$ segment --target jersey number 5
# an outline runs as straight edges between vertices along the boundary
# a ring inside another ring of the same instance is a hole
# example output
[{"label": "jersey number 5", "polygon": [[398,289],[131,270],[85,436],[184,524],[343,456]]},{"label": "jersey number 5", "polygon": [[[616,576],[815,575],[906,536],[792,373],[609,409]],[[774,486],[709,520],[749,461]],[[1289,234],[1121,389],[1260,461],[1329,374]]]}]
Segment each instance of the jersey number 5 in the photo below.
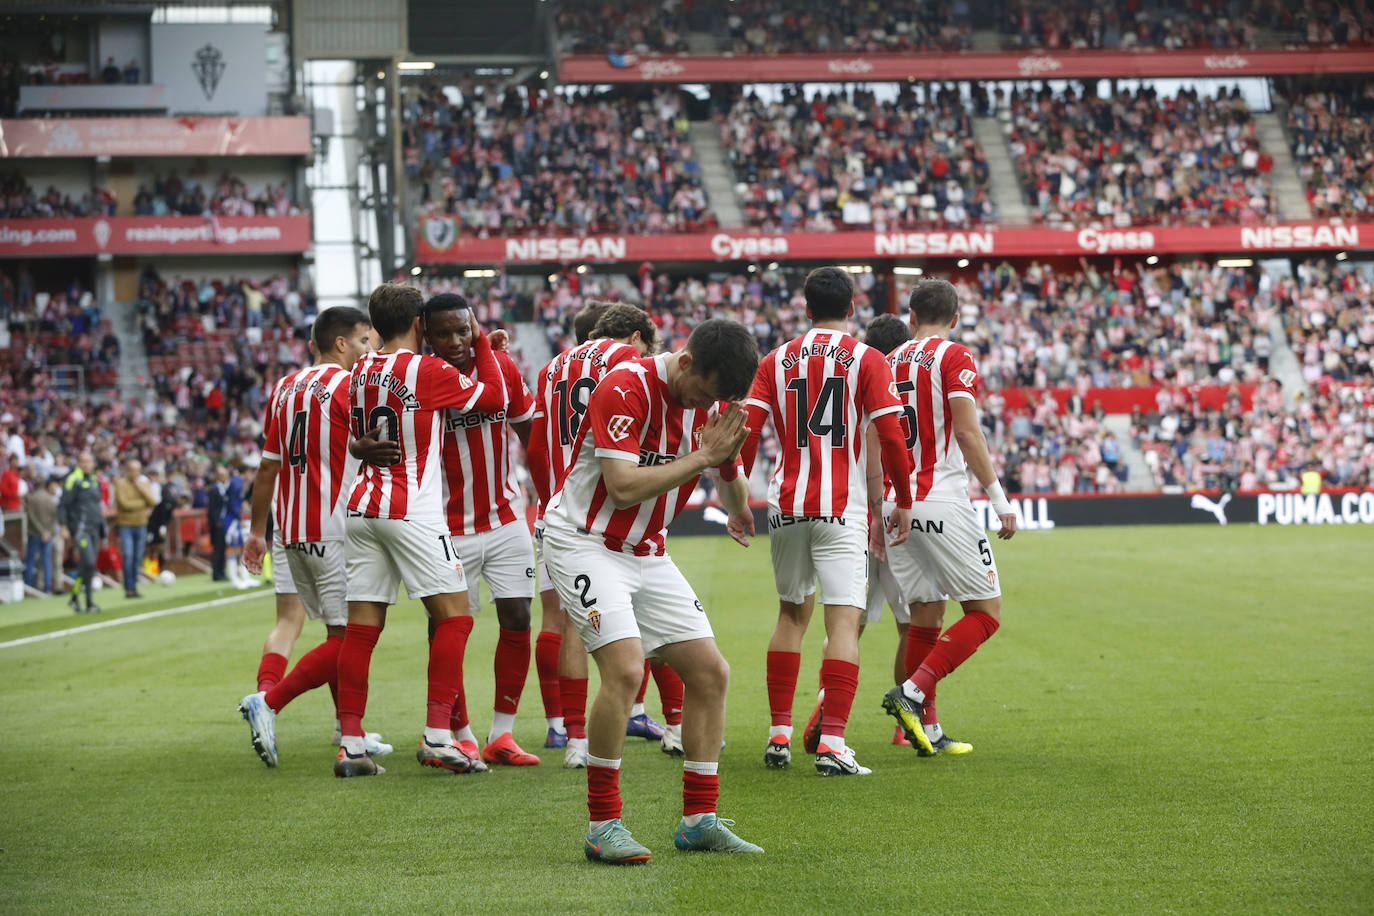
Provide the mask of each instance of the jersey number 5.
[{"label": "jersey number 5", "polygon": [[795,412],[793,419],[797,448],[805,450],[808,446],[808,434],[824,439],[828,436],[830,447],[841,448],[845,446],[847,434],[843,409],[845,390],[845,379],[834,376],[823,379],[814,407],[810,407],[809,380],[802,377],[794,378],[787,383],[787,389],[796,393]]},{"label": "jersey number 5", "polygon": [[[915,449],[918,437],[918,415],[915,407],[908,403],[904,403],[902,407],[902,419],[906,440],[906,446],[908,450]],[[896,383],[896,390],[899,395],[908,394],[916,390],[916,383],[911,380],[907,380]]]}]

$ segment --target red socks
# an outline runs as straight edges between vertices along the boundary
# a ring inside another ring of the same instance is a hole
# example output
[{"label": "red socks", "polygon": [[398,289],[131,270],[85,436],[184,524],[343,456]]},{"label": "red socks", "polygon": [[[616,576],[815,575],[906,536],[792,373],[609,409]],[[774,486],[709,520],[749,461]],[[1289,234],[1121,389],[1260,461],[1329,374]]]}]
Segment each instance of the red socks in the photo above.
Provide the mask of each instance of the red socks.
[{"label": "red socks", "polygon": [[534,656],[544,710],[545,718],[555,718],[563,715],[562,710],[558,669],[558,661],[562,640],[562,634],[543,630],[535,640]]},{"label": "red socks", "polygon": [[941,632],[940,627],[922,627],[911,625],[907,632],[907,639],[904,656],[904,666],[907,677],[911,677],[921,665],[931,650],[937,645]]},{"label": "red socks", "polygon": [[588,679],[560,677],[560,692],[566,732],[569,738],[586,738],[585,725],[585,715]]},{"label": "red socks", "polygon": [[644,663],[644,673],[638,693],[634,701],[635,704],[642,704],[644,701],[650,676],[651,668],[650,662],[646,659]]},{"label": "red socks", "polygon": [[306,691],[329,683],[336,676],[338,656],[344,639],[331,636],[303,656],[285,678],[266,692],[266,704],[275,712],[279,712],[291,701]]},{"label": "red socks", "polygon": [[458,691],[455,696],[450,719],[450,729],[455,735],[456,741],[458,731],[469,725],[464,686],[460,683]]},{"label": "red socks", "polygon": [[500,628],[493,664],[495,684],[494,712],[515,715],[527,679],[531,650],[529,630],[511,630]]},{"label": "red socks", "polygon": [[683,815],[715,813],[719,794],[719,776],[715,773],[703,773],[683,770]]},{"label": "red socks", "polygon": [[367,701],[368,677],[371,656],[383,628],[358,624],[348,624],[337,658],[338,682],[338,714],[342,735],[361,738],[364,734],[361,724]]},{"label": "red socks", "polygon": [[836,659],[823,659],[821,667],[821,684],[825,693],[821,716],[821,732],[826,735],[843,736],[857,688],[859,665]]},{"label": "red socks", "polygon": [[947,630],[942,638],[930,652],[918,670],[910,679],[927,695],[932,693],[936,684],[971,656],[979,646],[994,634],[999,627],[999,622],[987,613],[971,610]]},{"label": "red socks", "polygon": [[772,726],[791,726],[792,708],[800,662],[800,653],[794,652],[768,651],[766,663],[766,681]]},{"label": "red socks", "polygon": [[286,671],[288,658],[280,654],[268,652],[262,655],[257,675],[257,692],[266,692],[280,682]]},{"label": "red socks", "polygon": [[473,626],[473,618],[466,614],[438,620],[429,653],[426,728],[451,729],[451,716],[456,696],[462,688],[463,660],[467,640]]},{"label": "red socks", "polygon": [[650,668],[661,700],[665,724],[676,726],[681,725],[681,720],[684,686],[680,678],[667,663]]},{"label": "red socks", "polygon": [[621,800],[618,785],[619,767],[611,767],[589,762],[587,768],[588,801],[589,819],[593,821],[603,821],[621,818]]}]

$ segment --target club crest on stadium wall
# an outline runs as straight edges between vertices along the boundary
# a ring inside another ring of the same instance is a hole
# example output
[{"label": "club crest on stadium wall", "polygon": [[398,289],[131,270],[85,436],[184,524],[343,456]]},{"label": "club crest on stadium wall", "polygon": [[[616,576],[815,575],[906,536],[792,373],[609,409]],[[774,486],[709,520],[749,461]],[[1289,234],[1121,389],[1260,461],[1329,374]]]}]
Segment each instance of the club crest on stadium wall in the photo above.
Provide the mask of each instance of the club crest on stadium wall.
[{"label": "club crest on stadium wall", "polygon": [[208,101],[212,99],[227,67],[223,53],[212,45],[208,43],[195,53],[191,68]]}]

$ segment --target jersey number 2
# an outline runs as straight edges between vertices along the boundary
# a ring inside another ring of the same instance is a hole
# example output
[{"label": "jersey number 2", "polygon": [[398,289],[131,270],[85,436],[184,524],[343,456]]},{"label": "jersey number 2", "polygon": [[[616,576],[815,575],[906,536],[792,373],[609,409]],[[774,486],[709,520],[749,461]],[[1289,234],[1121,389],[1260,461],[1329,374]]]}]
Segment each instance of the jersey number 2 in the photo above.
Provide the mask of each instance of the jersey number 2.
[{"label": "jersey number 2", "polygon": [[802,377],[794,378],[787,383],[787,389],[796,393],[795,412],[793,423],[796,433],[796,444],[799,449],[806,449],[808,445],[808,434],[824,439],[828,437],[830,446],[837,448],[844,448],[847,433],[843,409],[845,390],[845,379],[834,376],[823,379],[814,407],[810,407],[809,380]]}]

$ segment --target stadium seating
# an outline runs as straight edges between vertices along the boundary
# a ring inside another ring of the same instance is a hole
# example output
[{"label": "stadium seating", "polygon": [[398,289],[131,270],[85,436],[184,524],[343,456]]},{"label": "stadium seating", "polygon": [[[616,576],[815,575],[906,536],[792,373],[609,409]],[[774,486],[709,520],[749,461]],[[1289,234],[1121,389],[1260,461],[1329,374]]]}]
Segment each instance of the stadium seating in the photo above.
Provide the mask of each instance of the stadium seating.
[{"label": "stadium seating", "polygon": [[1174,98],[1161,98],[1151,89],[1109,98],[1081,98],[1070,89],[1057,96],[1045,90],[1025,90],[1009,98],[1011,152],[1033,219],[1051,225],[1108,224],[1200,225],[1273,222],[1279,210],[1267,177],[1273,166],[1272,156],[1260,147],[1249,111],[1238,94],[1205,99],[1194,90],[1181,90]]},{"label": "stadium seating", "polygon": [[663,91],[641,101],[550,98],[524,99],[513,91],[506,93],[500,114],[472,91],[455,104],[436,86],[410,96],[405,104],[407,173],[416,187],[425,212],[458,214],[465,232],[492,234],[587,233],[609,231],[643,233],[696,231],[713,225],[679,98]]},{"label": "stadium seating", "polygon": [[1295,160],[1306,185],[1307,197],[1314,216],[1354,219],[1362,217],[1374,209],[1374,134],[1370,119],[1374,112],[1374,97],[1366,85],[1362,93],[1318,92],[1296,94],[1288,99],[1287,129]]},{"label": "stadium seating", "polygon": [[881,102],[861,89],[847,94],[804,98],[792,93],[780,103],[769,104],[752,95],[738,99],[720,125],[721,139],[736,177],[746,216],[754,225],[780,231],[828,231],[840,228],[963,228],[996,218],[988,193],[989,167],[972,134],[970,115],[956,92],[943,92],[924,104],[906,90],[893,102]]}]

